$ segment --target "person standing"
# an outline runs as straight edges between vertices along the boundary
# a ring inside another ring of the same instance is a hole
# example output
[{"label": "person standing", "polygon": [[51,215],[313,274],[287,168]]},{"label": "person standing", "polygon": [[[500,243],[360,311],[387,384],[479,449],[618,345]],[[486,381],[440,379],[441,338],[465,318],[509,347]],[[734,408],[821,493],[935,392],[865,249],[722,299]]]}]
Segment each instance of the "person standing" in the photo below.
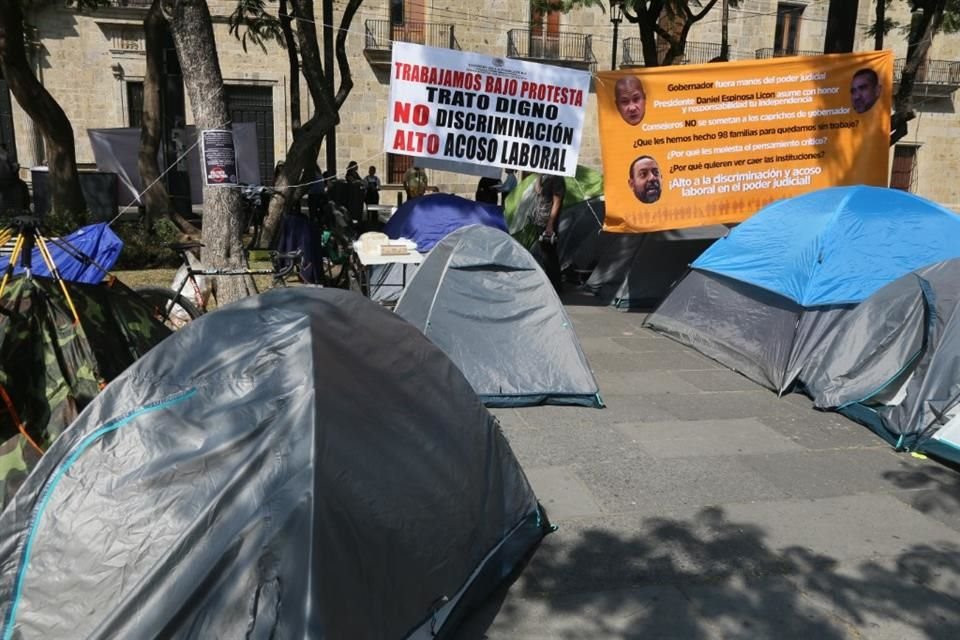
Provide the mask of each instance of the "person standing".
[{"label": "person standing", "polygon": [[376,170],[375,166],[370,166],[368,170],[368,175],[364,177],[365,197],[365,203],[369,205],[375,205],[379,204],[379,193],[381,186],[381,182],[379,178],[376,174]]},{"label": "person standing", "polygon": [[498,200],[496,186],[500,184],[499,178],[481,177],[479,181],[475,195],[475,201],[496,205]]},{"label": "person standing", "polygon": [[501,193],[501,205],[504,206],[507,198],[511,192],[515,189],[518,184],[515,169],[505,169],[506,176],[503,180],[493,187],[493,189]]},{"label": "person standing", "polygon": [[542,266],[551,283],[559,294],[561,288],[561,271],[557,249],[557,231],[559,216],[566,190],[565,179],[561,176],[541,174],[535,183],[536,205],[534,212],[533,223],[539,232],[539,245]]},{"label": "person standing", "polygon": [[413,165],[404,175],[403,183],[407,196],[407,200],[424,195],[428,186],[428,179],[424,170],[420,167]]}]

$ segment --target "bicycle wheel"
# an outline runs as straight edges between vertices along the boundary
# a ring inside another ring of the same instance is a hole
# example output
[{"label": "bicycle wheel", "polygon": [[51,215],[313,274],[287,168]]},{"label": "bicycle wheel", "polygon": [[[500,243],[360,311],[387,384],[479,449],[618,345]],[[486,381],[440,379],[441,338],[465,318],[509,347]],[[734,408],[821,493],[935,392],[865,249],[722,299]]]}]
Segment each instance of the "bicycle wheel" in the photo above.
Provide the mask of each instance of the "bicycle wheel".
[{"label": "bicycle wheel", "polygon": [[329,232],[324,232],[322,276],[324,286],[346,289],[350,286],[351,257],[354,253],[348,239],[338,232]]},{"label": "bicycle wheel", "polygon": [[173,331],[183,327],[188,322],[199,317],[203,314],[193,303],[183,296],[170,289],[159,287],[139,287],[134,290],[146,301],[153,311],[154,317]]}]

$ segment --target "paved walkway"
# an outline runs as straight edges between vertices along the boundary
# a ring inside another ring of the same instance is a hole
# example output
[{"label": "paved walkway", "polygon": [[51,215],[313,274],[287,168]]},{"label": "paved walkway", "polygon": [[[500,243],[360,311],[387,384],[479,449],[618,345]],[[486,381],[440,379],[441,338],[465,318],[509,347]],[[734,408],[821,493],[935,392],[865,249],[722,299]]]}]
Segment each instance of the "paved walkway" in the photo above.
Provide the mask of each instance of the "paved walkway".
[{"label": "paved walkway", "polygon": [[781,398],[700,355],[641,327],[645,313],[621,313],[606,307],[579,306],[575,295],[566,306],[599,382],[606,410],[548,407],[496,411],[519,460],[559,531],[548,537],[509,594],[486,636],[492,640],[790,638],[825,640],[847,638],[906,640],[916,638],[960,639],[960,472],[935,462],[897,453],[867,429],[836,414],[815,411],[806,396],[794,395]]}]

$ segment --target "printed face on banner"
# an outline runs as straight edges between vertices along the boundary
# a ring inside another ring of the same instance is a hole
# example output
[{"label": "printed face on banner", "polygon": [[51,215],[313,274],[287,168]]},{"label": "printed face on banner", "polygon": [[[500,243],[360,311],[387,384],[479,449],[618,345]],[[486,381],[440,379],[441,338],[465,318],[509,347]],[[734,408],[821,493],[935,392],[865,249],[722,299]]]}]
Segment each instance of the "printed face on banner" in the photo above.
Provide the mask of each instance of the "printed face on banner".
[{"label": "printed face on banner", "polygon": [[570,176],[575,175],[581,139],[585,106],[589,92],[590,73],[516,60],[398,42],[393,45],[390,90],[384,145],[385,152],[447,161],[517,169],[541,173]]},{"label": "printed face on banner", "polygon": [[856,184],[887,185],[893,57],[891,51],[650,68],[598,73],[596,84],[606,207],[605,230],[615,232],[644,232],[742,221],[772,201],[825,187]]}]

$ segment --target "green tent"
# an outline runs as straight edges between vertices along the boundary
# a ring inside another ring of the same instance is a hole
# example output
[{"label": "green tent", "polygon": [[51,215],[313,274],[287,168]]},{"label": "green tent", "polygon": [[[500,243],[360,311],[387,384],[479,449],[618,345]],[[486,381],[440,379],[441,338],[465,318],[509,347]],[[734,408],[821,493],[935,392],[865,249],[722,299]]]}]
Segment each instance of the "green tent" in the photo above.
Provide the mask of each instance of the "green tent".
[{"label": "green tent", "polygon": [[[534,185],[538,174],[531,174],[523,179],[507,198],[504,208],[509,234],[526,247],[531,247],[536,241],[536,232],[530,221],[535,205],[535,196]],[[589,167],[578,164],[575,177],[565,177],[566,193],[563,203],[564,210],[603,196],[603,178],[601,173]],[[602,216],[596,223],[602,223]]]},{"label": "green tent", "polygon": [[151,309],[137,294],[112,277],[98,285],[81,284],[33,276],[16,278],[9,282],[0,299],[0,508],[4,507],[45,449],[49,446],[106,384],[171,332],[155,319]]}]

